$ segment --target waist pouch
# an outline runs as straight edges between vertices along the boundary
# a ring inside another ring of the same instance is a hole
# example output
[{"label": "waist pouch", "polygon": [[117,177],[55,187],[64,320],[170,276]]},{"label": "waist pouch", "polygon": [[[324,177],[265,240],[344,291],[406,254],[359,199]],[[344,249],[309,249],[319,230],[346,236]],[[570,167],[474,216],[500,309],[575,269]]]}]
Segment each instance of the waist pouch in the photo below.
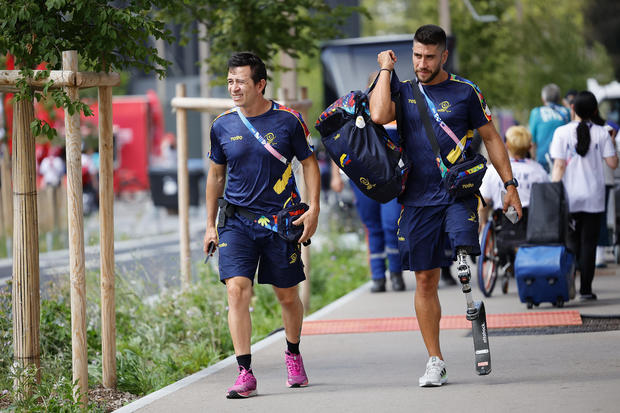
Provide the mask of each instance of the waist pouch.
[{"label": "waist pouch", "polygon": [[448,169],[442,180],[444,186],[451,196],[458,199],[464,197],[474,194],[478,194],[484,176],[487,169],[486,163],[486,159],[482,154],[477,154],[472,158],[454,165]]},{"label": "waist pouch", "polygon": [[[304,225],[293,225],[293,222],[302,215],[310,208],[306,203],[300,203],[288,207],[278,212],[276,216],[277,232],[280,237],[290,242],[298,242],[304,230]],[[306,242],[304,245],[308,245]]]},{"label": "waist pouch", "polygon": [[[259,225],[275,232],[286,241],[298,243],[301,236],[304,230],[304,225],[294,225],[291,223],[305,213],[309,208],[308,204],[302,203],[292,205],[280,211],[276,215],[270,214],[265,215],[253,213],[246,208],[232,204],[223,198],[218,198],[219,211],[218,216],[218,227],[224,227],[226,218],[234,216],[236,213]],[[303,245],[310,245],[311,242],[309,238]]]}]

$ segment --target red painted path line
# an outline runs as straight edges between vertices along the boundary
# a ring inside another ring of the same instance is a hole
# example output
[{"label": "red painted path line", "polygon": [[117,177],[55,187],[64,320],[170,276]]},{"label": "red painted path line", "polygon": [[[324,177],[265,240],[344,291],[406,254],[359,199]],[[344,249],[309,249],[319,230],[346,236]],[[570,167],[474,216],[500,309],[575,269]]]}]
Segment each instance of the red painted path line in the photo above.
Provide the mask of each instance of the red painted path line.
[{"label": "red painted path line", "polygon": [[[350,319],[305,321],[303,325],[302,335],[342,334],[353,333],[363,333],[409,331],[420,330],[416,317],[394,317],[390,318]],[[551,311],[545,312],[510,313],[506,314],[487,314],[488,328],[510,328],[537,327],[571,325],[582,325],[582,320],[578,311]],[[440,329],[471,329],[471,322],[466,319],[464,315],[454,315],[450,316],[441,316]]]}]

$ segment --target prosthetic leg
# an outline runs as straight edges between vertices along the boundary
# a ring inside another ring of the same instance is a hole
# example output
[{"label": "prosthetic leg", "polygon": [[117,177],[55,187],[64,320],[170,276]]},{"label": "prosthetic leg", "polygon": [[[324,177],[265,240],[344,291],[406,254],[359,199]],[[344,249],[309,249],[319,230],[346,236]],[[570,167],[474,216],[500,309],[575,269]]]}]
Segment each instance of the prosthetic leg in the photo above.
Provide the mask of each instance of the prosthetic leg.
[{"label": "prosthetic leg", "polygon": [[469,266],[466,260],[468,253],[467,249],[463,248],[457,248],[457,266],[458,278],[462,285],[462,290],[466,297],[467,307],[466,318],[472,322],[472,334],[474,343],[475,357],[475,366],[476,370],[479,375],[488,375],[491,371],[491,361],[488,336],[485,307],[483,301],[473,301],[470,283],[471,275]]}]

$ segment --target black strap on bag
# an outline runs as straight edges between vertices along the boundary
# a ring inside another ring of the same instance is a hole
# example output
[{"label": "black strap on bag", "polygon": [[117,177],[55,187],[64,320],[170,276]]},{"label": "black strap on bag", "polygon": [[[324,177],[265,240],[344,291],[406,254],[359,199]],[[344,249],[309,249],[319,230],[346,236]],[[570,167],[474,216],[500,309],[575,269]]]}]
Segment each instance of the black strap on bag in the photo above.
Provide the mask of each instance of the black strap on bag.
[{"label": "black strap on bag", "polygon": [[[425,128],[427,137],[435,155],[441,162],[443,162],[436,134],[430,122],[430,118],[428,114],[428,109],[425,97],[424,97],[419,89],[419,81],[416,77],[412,86],[414,96],[419,114]],[[481,201],[483,207],[486,207],[486,204],[478,189],[475,193]]]},{"label": "black strap on bag", "polygon": [[434,131],[430,122],[430,118],[428,114],[428,110],[425,98],[420,91],[418,87],[418,80],[414,79],[412,87],[417,108],[425,129],[426,130],[426,134],[435,155],[441,159],[441,155],[439,146],[436,135]]}]

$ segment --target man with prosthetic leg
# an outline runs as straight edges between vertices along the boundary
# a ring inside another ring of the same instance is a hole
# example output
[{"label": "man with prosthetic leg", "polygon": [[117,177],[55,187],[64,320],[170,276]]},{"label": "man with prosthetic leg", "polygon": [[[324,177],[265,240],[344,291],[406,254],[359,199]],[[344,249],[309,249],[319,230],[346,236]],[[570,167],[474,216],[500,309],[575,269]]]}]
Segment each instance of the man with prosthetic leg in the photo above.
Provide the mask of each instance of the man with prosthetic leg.
[{"label": "man with prosthetic leg", "polygon": [[482,301],[474,301],[470,284],[471,276],[471,271],[466,259],[469,254],[467,249],[458,247],[457,250],[457,276],[462,285],[462,290],[465,295],[467,307],[466,316],[467,320],[472,321],[472,335],[474,343],[475,359],[475,366],[476,370],[479,375],[485,375],[491,373],[491,359],[489,345],[486,315],[484,304]]},{"label": "man with prosthetic leg", "polygon": [[398,81],[393,71],[397,57],[391,49],[379,53],[377,60],[380,67],[379,79],[370,97],[370,112],[374,123],[385,124],[396,119],[396,100],[401,108],[399,124],[402,130],[405,150],[411,162],[411,166],[404,191],[398,199],[403,206],[399,220],[398,243],[403,270],[415,271],[416,285],[414,304],[417,319],[428,355],[425,372],[418,380],[421,387],[441,386],[447,382],[447,370],[439,342],[441,310],[437,287],[440,277],[440,268],[458,260],[458,274],[467,300],[467,318],[473,321],[474,339],[486,343],[486,347],[476,347],[476,364],[479,375],[490,372],[490,364],[484,307],[481,303],[473,302],[470,284],[471,275],[466,260],[467,255],[480,255],[477,206],[480,198],[476,190],[455,195],[443,179],[476,157],[467,150],[477,129],[485,145],[491,161],[507,188],[503,210],[513,207],[518,216],[522,215],[521,206],[506,149],[492,122],[491,113],[478,87],[470,81],[442,69],[448,57],[445,31],[436,25],[424,25],[417,30],[414,37],[412,59],[415,75],[412,80]]}]

